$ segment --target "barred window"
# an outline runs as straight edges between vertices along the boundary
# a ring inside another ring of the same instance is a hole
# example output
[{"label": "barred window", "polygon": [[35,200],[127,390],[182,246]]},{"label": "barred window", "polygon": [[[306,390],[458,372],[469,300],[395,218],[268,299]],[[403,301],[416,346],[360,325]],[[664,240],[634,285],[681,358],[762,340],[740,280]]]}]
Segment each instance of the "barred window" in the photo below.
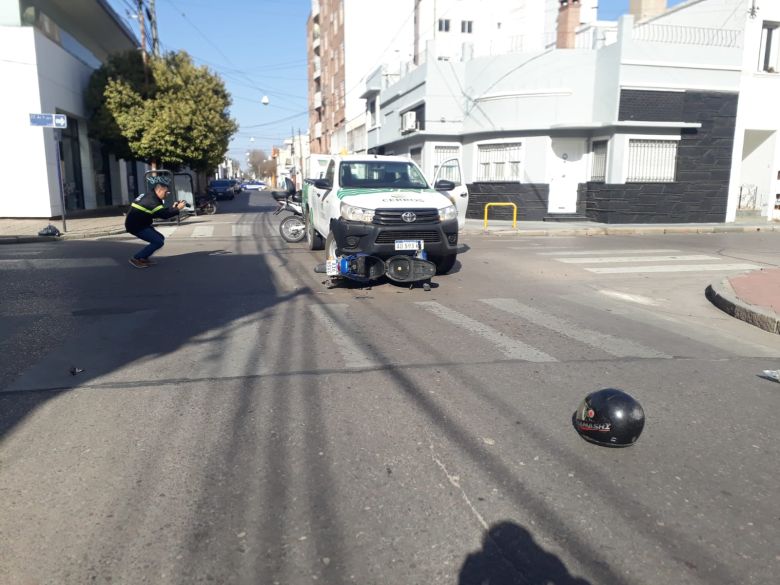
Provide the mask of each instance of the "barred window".
[{"label": "barred window", "polygon": [[[435,146],[434,153],[434,177],[438,172],[441,164],[449,159],[455,159],[459,157],[460,150],[458,146]],[[459,185],[461,180],[458,170],[458,165],[451,161],[441,172],[438,176],[438,178],[452,181]]]},{"label": "barred window", "polygon": [[628,173],[626,178],[626,182],[674,182],[675,174],[678,140],[661,140],[629,139]]},{"label": "barred window", "polygon": [[606,177],[607,148],[608,142],[607,140],[592,141],[592,163],[591,176],[590,180],[594,182],[604,182]]},{"label": "barred window", "polygon": [[520,181],[522,177],[522,166],[521,153],[522,143],[508,143],[506,144],[487,144],[478,146],[478,181]]}]

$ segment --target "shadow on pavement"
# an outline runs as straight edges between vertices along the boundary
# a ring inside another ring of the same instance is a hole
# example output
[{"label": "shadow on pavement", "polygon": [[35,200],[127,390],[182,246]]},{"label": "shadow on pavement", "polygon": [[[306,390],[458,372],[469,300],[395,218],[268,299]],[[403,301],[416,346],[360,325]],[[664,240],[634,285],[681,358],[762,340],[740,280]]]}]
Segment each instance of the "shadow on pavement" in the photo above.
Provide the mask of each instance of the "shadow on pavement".
[{"label": "shadow on pavement", "polygon": [[490,527],[483,537],[483,546],[481,550],[468,555],[461,568],[457,585],[513,585],[517,584],[530,585],[591,585],[589,581],[572,576],[565,565],[559,557],[547,551],[536,543],[532,535],[524,528],[510,521],[503,521]]}]

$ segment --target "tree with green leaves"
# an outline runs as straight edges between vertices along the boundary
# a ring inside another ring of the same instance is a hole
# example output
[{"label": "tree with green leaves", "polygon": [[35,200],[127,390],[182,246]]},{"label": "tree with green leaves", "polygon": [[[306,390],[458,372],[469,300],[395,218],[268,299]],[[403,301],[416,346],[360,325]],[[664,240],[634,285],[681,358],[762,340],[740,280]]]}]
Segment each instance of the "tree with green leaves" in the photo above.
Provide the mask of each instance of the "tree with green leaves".
[{"label": "tree with green leaves", "polygon": [[254,149],[250,151],[248,163],[249,167],[256,177],[261,178],[270,177],[274,173],[276,166],[276,162],[268,157],[264,150],[260,149]]},{"label": "tree with green leaves", "polygon": [[195,171],[210,172],[223,160],[231,136],[236,132],[237,126],[228,113],[231,100],[221,79],[206,68],[196,66],[186,52],[169,53],[160,58],[149,57],[146,70],[137,52],[116,54],[92,75],[88,92],[88,105],[93,113],[90,124],[90,132],[120,158],[148,160],[154,167],[160,164],[174,167],[187,165]]}]

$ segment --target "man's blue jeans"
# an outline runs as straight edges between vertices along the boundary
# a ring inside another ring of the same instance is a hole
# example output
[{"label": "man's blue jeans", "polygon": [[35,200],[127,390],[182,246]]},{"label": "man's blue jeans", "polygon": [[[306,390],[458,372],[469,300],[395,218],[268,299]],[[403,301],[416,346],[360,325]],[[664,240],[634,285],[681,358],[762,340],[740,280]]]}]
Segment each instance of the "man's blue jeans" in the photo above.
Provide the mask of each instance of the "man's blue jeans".
[{"label": "man's blue jeans", "polygon": [[164,245],[165,237],[152,227],[148,227],[134,234],[137,237],[149,243],[133,257],[136,259],[141,260],[149,259],[148,258]]}]

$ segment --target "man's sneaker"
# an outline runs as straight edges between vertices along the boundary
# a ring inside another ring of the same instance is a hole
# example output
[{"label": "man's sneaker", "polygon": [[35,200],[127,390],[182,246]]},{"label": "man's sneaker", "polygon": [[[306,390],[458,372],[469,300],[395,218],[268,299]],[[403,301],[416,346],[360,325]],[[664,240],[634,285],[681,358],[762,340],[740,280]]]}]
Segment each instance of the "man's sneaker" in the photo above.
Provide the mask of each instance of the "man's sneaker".
[{"label": "man's sneaker", "polygon": [[138,259],[134,258],[129,258],[129,263],[133,266],[137,268],[147,268],[148,264]]},{"label": "man's sneaker", "polygon": [[148,258],[144,259],[138,259],[139,262],[141,262],[147,266],[151,266],[156,264],[156,262]]}]

